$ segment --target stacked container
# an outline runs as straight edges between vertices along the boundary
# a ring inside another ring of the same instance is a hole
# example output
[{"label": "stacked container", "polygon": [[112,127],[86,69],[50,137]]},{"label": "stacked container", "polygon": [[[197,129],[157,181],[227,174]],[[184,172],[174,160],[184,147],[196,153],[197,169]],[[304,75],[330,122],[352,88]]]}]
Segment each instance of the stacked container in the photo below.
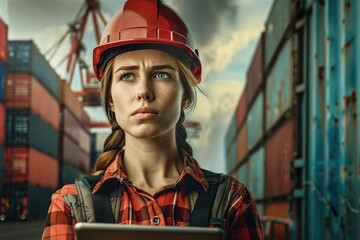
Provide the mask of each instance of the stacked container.
[{"label": "stacked container", "polygon": [[[5,126],[6,111],[5,108],[5,82],[6,78],[7,56],[7,32],[8,34],[7,26],[4,21],[0,18],[0,181],[3,177],[3,173],[4,151],[5,128]],[[0,185],[0,198],[3,194],[3,184],[1,180]],[[1,211],[0,214],[1,216]]]},{"label": "stacked container", "polygon": [[[10,41],[8,48],[8,74],[6,80],[6,128],[3,183],[4,187],[4,196],[11,206],[6,209],[6,218],[15,219],[36,219],[45,217],[49,204],[51,195],[58,186],[59,165],[58,161],[59,151],[59,123],[60,109],[59,100],[60,92],[59,77],[47,62],[32,41]],[[35,194],[39,192],[42,198]]]},{"label": "stacked container", "polygon": [[61,80],[61,97],[62,101],[61,108],[61,121],[60,144],[61,149],[60,154],[60,162],[61,174],[59,179],[60,185],[71,183],[74,183],[74,181],[79,175],[88,174],[90,170],[91,141],[89,128],[90,120],[76,94],[71,89],[65,80]]}]

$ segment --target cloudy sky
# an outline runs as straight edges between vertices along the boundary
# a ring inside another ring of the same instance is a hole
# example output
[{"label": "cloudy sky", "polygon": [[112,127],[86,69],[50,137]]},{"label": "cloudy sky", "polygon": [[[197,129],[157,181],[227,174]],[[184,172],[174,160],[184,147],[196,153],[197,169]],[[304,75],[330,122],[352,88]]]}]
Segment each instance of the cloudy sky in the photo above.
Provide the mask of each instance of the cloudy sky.
[{"label": "cloudy sky", "polygon": [[[264,24],[273,0],[163,0],[169,5],[180,13],[192,30],[199,50],[204,72],[201,87],[206,95],[199,94],[196,108],[189,114],[187,119],[200,122],[202,129],[199,134],[199,138],[190,140],[193,145],[196,158],[204,168],[220,172],[225,171],[224,138],[228,124],[244,88],[246,72],[260,34],[264,29]],[[0,0],[0,16],[8,22],[10,40],[21,39],[33,39],[43,54],[66,32],[69,22],[72,22],[85,0]],[[66,78],[65,65],[58,65],[70,50],[70,41],[68,38],[61,46],[57,54],[52,58],[51,63],[61,77]],[[101,11],[108,21],[117,10],[122,8],[124,0],[100,0]],[[85,36],[85,44],[87,49],[85,56],[91,66],[91,52],[95,45],[95,38],[89,21]],[[101,109],[90,109],[93,119],[104,119]],[[76,80],[74,80],[74,89],[77,89]]]}]

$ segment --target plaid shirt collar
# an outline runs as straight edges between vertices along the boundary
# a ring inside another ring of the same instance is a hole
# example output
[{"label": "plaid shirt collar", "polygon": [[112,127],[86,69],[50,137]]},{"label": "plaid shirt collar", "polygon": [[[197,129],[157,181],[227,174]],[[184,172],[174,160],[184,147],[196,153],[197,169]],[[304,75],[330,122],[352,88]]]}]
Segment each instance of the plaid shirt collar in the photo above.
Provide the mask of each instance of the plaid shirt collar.
[{"label": "plaid shirt collar", "polygon": [[[184,169],[176,183],[179,184],[185,180],[187,175],[197,183],[206,191],[208,190],[208,183],[205,178],[204,174],[196,160],[187,154],[185,150],[182,150],[182,154],[185,168]],[[96,185],[93,190],[93,194],[97,192],[104,186],[104,183],[111,179],[117,179],[121,182],[127,184],[125,183],[130,183],[125,172],[123,161],[124,150],[121,150],[117,155],[115,159],[112,163],[106,170],[103,177]]]}]

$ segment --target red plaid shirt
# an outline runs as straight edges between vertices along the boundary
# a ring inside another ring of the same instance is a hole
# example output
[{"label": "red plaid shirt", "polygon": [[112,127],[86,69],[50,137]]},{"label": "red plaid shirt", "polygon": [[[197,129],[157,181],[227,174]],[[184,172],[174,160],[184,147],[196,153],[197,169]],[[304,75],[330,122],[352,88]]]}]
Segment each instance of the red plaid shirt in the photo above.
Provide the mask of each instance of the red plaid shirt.
[{"label": "red plaid shirt", "polygon": [[[191,209],[189,194],[190,190],[194,188],[194,182],[206,191],[208,188],[208,184],[197,162],[185,153],[183,157],[185,165],[185,168],[175,185],[165,186],[153,195],[151,195],[135,186],[128,180],[124,170],[122,155],[122,151],[116,158],[106,171],[103,178],[99,181],[93,190],[93,193],[97,192],[102,186],[105,181],[110,178],[118,177],[122,185],[125,186],[121,202],[119,218],[119,223],[124,224],[156,225],[161,226],[167,225],[176,226],[188,226],[190,221]],[[230,194],[236,196],[230,206],[224,220],[227,239],[262,239],[262,231],[256,207],[253,199],[250,193],[244,186],[233,178]],[[63,196],[70,194],[77,194],[75,184],[65,185],[65,186],[53,194],[51,204],[49,208],[45,229],[44,228],[42,239],[50,239],[54,240],[67,239],[75,239],[74,226],[76,222],[71,216],[70,209],[64,201]],[[156,218],[157,222],[152,220]]]}]

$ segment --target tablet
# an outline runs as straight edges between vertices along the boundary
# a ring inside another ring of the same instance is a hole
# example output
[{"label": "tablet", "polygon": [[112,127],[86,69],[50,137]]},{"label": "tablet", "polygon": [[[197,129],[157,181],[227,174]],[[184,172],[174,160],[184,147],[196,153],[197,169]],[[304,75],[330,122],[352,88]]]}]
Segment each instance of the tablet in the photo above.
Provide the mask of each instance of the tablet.
[{"label": "tablet", "polygon": [[123,240],[137,240],[135,239],[144,240],[193,240],[225,240],[225,233],[223,229],[217,228],[188,227],[160,226],[138,225],[113,224],[102,223],[75,223],[75,233],[78,240],[120,239]]}]

